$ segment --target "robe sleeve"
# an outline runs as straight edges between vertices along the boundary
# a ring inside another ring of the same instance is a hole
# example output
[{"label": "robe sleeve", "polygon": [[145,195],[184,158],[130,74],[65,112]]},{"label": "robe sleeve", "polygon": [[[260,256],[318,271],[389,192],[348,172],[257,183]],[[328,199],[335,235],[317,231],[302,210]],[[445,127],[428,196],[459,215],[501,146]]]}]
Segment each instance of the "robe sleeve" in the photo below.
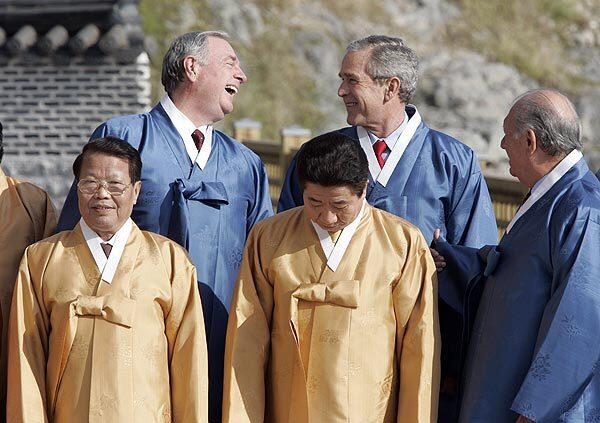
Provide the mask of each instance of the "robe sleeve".
[{"label": "robe sleeve", "polygon": [[175,270],[172,283],[172,305],[165,322],[166,334],[168,344],[170,373],[172,414],[174,422],[208,422],[208,369],[206,339],[202,307],[197,286],[196,270],[189,260],[179,257],[175,257]]},{"label": "robe sleeve", "polygon": [[296,161],[297,153],[292,159],[286,173],[283,183],[278,203],[277,211],[280,213],[287,210],[304,204],[303,201],[302,191],[296,173]]},{"label": "robe sleeve", "polygon": [[[78,222],[81,217],[79,211],[76,181],[73,181],[70,189],[62,209],[56,228],[56,233],[67,230],[72,230]],[[108,132],[106,123],[102,123],[92,134],[89,140],[92,140],[106,136]]]},{"label": "robe sleeve", "polygon": [[256,188],[255,197],[255,201],[250,210],[247,216],[246,229],[246,233],[247,235],[255,224],[259,221],[273,215],[272,202],[270,196],[269,186],[267,173],[264,164],[260,162],[256,173],[255,190]]},{"label": "robe sleeve", "polygon": [[231,306],[228,324],[225,354],[223,403],[223,422],[241,423],[246,422],[263,422],[265,414],[265,378],[270,346],[270,328],[273,305],[273,289],[266,277],[256,244],[256,230],[252,230],[248,240]]},{"label": "robe sleeve", "polygon": [[435,265],[422,237],[415,252],[410,252],[401,277],[393,289],[393,300],[397,323],[397,356],[400,372],[400,383],[397,422],[437,422],[438,397],[440,378],[440,341],[437,299],[437,283]]},{"label": "robe sleeve", "polygon": [[473,155],[469,176],[462,190],[458,190],[458,194],[454,198],[452,209],[446,219],[446,238],[448,243],[478,248],[484,245],[497,245],[498,237],[497,225],[489,192],[475,156]]},{"label": "robe sleeve", "polygon": [[28,261],[29,247],[25,253],[20,265],[13,294],[8,332],[8,383],[7,406],[7,420],[11,422],[48,422],[47,412],[48,408],[46,392],[46,372],[50,326],[50,320],[41,298],[41,290],[36,288],[30,272]]},{"label": "robe sleeve", "polygon": [[44,217],[43,221],[40,228],[41,238],[37,239],[36,238],[36,242],[40,240],[48,237],[54,234],[57,224],[57,220],[56,211],[49,197],[46,193],[46,203]]},{"label": "robe sleeve", "polygon": [[[600,221],[585,218],[562,224],[566,233],[563,240],[553,246],[552,259],[553,269],[552,294],[543,314],[535,350],[529,370],[510,409],[538,423],[558,421],[561,414],[570,409],[579,398],[591,379],[598,370],[600,359],[600,345],[597,340],[600,329],[600,291],[598,287],[598,275],[600,275],[600,262],[597,257],[600,246]],[[595,404],[600,398],[592,398]]]}]

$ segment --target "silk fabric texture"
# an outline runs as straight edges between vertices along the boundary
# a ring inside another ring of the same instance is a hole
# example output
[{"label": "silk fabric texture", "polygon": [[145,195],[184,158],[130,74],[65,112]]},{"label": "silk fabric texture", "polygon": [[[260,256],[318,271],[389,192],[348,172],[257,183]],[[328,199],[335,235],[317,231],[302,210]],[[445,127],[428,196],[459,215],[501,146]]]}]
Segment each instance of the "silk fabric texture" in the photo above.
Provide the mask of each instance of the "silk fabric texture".
[{"label": "silk fabric texture", "polygon": [[201,304],[196,283],[196,271],[183,249],[161,236],[140,230],[134,225],[111,285],[103,281],[79,226],[74,231],[66,231],[31,246],[27,249],[20,266],[13,299],[9,333],[9,389],[7,417],[9,422],[202,422],[207,421],[207,356]]},{"label": "silk fabric texture", "polygon": [[337,271],[330,271],[318,237],[302,207],[285,212],[258,224],[249,237],[231,310],[227,339],[224,394],[224,422],[389,422],[436,422],[439,379],[439,347],[435,267],[424,239],[417,229],[401,219],[368,206]]},{"label": "silk fabric texture", "polygon": [[[434,229],[439,228],[446,239],[453,244],[479,248],[489,244],[497,244],[498,233],[490,195],[475,154],[469,147],[447,135],[429,128],[422,120],[418,125],[399,161],[385,186],[369,177],[366,198],[369,204],[406,219],[420,229],[428,243],[432,242]],[[442,339],[442,381],[455,381],[459,376],[459,350],[461,331],[461,317],[448,305],[452,299],[440,285],[439,298],[440,323]],[[279,212],[303,204],[302,192],[295,173],[296,162],[294,157],[286,174],[279,202]],[[440,398],[440,423],[452,422],[458,407],[455,391],[444,389]],[[337,131],[358,141],[357,127],[347,127]],[[410,119],[405,132],[411,126],[410,121],[418,116],[415,106],[407,105],[405,109]]]},{"label": "silk fabric texture", "polygon": [[[141,191],[137,203],[133,208],[132,219],[140,228],[167,236],[186,248],[196,268],[204,312],[209,358],[211,422],[220,422],[223,358],[229,305],[242,257],[244,244],[248,233],[256,222],[273,214],[265,167],[256,154],[235,140],[218,131],[213,131],[212,150],[204,171],[190,161],[183,140],[159,103],[149,113],[114,118],[101,125],[92,135],[92,139],[110,135],[125,139],[139,151],[143,162]],[[72,185],[59,221],[60,230],[73,228],[79,218],[76,186]]]},{"label": "silk fabric texture", "polygon": [[6,337],[9,317],[11,298],[20,260],[27,246],[53,234],[56,224],[56,214],[49,197],[43,190],[30,183],[20,181],[5,175],[0,168],[0,234],[0,301],[2,328],[1,336],[0,365],[0,421],[4,421],[5,415],[6,385],[7,341]]},{"label": "silk fabric texture", "polygon": [[515,223],[510,232],[504,235],[498,246],[480,251],[453,247],[443,242],[439,251],[447,258],[449,271],[440,273],[440,283],[455,287],[458,298],[464,298],[465,313],[477,313],[464,349],[467,353],[465,366],[463,396],[460,421],[513,422],[519,414],[539,423],[560,422],[569,423],[595,421],[600,415],[600,378],[597,373],[600,351],[598,336],[600,332],[600,296],[597,285],[600,275],[600,183],[581,159]]}]

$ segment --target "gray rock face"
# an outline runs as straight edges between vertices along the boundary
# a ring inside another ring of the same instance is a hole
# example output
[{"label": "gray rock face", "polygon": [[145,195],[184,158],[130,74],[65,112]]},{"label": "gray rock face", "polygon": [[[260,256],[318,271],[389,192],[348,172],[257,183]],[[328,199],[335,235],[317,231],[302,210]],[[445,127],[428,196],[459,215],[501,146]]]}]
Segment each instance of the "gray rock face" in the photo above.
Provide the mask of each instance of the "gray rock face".
[{"label": "gray rock face", "polygon": [[583,141],[585,154],[588,160],[590,167],[594,170],[600,169],[600,88],[596,88],[585,93],[580,97],[576,105],[582,124]]},{"label": "gray rock face", "polygon": [[421,81],[415,102],[422,111],[422,115],[429,125],[458,139],[473,148],[481,159],[491,163],[491,168],[496,168],[500,174],[506,170],[505,161],[505,153],[498,147],[503,135],[502,122],[516,96],[534,86],[534,83],[521,76],[517,70],[503,64],[487,62],[481,55],[467,51],[450,52],[446,51],[439,54],[433,54],[422,59],[421,64]]}]

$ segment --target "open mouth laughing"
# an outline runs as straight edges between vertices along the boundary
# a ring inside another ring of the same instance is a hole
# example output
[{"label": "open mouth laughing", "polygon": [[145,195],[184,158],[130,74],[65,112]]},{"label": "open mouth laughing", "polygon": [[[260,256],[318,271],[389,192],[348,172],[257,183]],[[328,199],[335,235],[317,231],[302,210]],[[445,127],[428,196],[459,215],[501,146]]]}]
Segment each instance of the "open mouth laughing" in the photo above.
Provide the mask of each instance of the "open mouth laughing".
[{"label": "open mouth laughing", "polygon": [[233,96],[233,95],[237,94],[238,90],[239,90],[237,86],[230,84],[229,84],[225,86],[225,90],[231,95]]}]

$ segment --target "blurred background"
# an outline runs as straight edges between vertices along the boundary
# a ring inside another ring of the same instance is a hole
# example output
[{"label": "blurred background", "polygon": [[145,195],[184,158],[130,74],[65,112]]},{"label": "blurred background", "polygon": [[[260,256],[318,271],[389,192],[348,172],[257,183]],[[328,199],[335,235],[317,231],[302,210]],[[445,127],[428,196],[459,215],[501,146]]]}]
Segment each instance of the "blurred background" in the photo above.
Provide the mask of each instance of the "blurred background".
[{"label": "blurred background", "polygon": [[[6,172],[44,185],[60,208],[71,180],[70,163],[93,129],[102,121],[115,115],[148,110],[163,94],[160,79],[161,59],[173,37],[192,30],[221,29],[228,32],[249,80],[237,95],[235,109],[220,125],[227,133],[235,133],[260,142],[281,145],[282,129],[297,135],[297,141],[345,125],[345,110],[337,94],[339,65],[346,45],[351,40],[373,33],[401,36],[420,57],[420,82],[414,101],[426,123],[463,141],[476,151],[488,178],[509,179],[505,154],[499,147],[502,136],[502,121],[514,97],[528,89],[541,86],[561,89],[573,100],[582,119],[587,160],[595,171],[600,165],[600,0],[332,0],[326,1],[300,0],[0,0],[0,119],[5,127],[5,156],[2,165]],[[249,133],[239,129],[253,128]]]}]

